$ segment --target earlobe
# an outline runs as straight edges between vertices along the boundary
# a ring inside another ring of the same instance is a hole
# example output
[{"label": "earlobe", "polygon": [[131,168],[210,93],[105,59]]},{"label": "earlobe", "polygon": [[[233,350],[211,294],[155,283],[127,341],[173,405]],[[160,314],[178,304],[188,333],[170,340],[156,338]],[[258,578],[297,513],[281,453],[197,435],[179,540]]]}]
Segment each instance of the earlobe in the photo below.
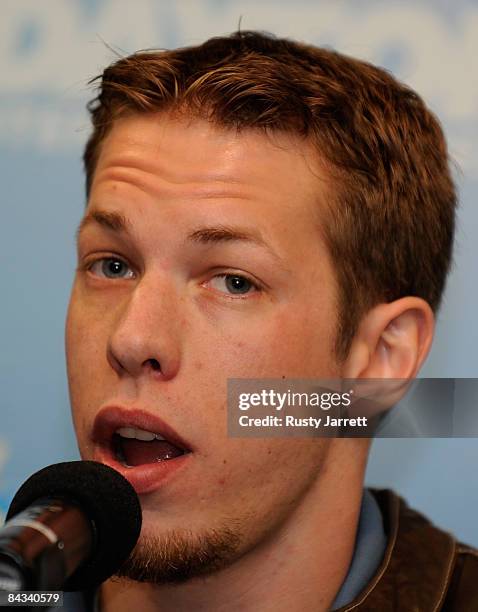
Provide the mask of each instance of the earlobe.
[{"label": "earlobe", "polygon": [[351,348],[343,369],[344,378],[371,378],[410,379],[415,377],[423,363],[431,346],[434,329],[434,315],[428,303],[418,297],[405,297],[390,303],[378,305],[370,310],[362,320],[352,343]]}]

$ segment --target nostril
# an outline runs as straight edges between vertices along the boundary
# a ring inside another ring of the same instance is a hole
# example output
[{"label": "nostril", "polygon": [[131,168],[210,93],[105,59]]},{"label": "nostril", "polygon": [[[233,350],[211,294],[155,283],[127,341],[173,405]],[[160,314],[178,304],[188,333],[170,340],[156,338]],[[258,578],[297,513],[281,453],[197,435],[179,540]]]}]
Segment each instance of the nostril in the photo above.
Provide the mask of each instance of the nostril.
[{"label": "nostril", "polygon": [[161,367],[159,361],[155,359],[151,359],[147,360],[147,362],[154,371],[161,371]]}]

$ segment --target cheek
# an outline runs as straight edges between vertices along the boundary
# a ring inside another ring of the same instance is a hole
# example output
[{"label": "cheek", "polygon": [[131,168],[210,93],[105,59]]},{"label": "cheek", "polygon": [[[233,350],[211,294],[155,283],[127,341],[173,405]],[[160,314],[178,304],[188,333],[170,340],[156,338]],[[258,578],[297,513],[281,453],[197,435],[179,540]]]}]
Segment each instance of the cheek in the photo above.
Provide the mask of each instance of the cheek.
[{"label": "cheek", "polygon": [[99,357],[105,354],[105,349],[108,330],[108,308],[93,309],[86,307],[81,297],[81,292],[74,288],[71,298],[66,319],[65,342],[68,370],[73,372],[79,368],[87,368],[96,364]]},{"label": "cheek", "polygon": [[283,363],[288,368],[284,375],[288,377],[296,376],[301,377],[324,377],[331,374],[333,349],[334,343],[335,316],[326,305],[321,307],[313,303],[308,308],[306,303],[288,311],[278,313],[268,334],[266,340],[271,358]]},{"label": "cheek", "polygon": [[94,332],[88,331],[88,327],[81,325],[81,323],[73,317],[69,318],[66,330],[66,351],[68,375],[70,387],[75,387],[80,384],[85,384],[87,378],[90,378],[92,371],[95,371],[100,353],[98,337]]},{"label": "cheek", "polygon": [[208,339],[210,356],[206,359],[218,365],[221,353],[225,367],[225,375],[229,377],[264,378],[296,378],[331,377],[336,371],[336,365],[333,357],[334,335],[330,317],[326,315],[320,318],[309,316],[306,311],[301,313],[291,312],[280,312],[260,321],[243,325],[220,336],[215,343],[211,343],[211,335]]},{"label": "cheek", "polygon": [[81,346],[82,342],[87,335],[84,320],[86,311],[81,306],[81,301],[79,298],[79,293],[75,283],[71,295],[67,313],[65,332],[65,343],[67,360],[69,368],[76,360],[77,351]]},{"label": "cheek", "polygon": [[87,415],[97,399],[106,380],[105,376],[106,354],[105,344],[106,340],[105,331],[105,320],[100,325],[89,319],[87,309],[81,307],[81,302],[73,293],[68,310],[65,332],[65,345],[68,380],[72,412],[76,428],[80,418]]},{"label": "cheek", "polygon": [[276,439],[260,439],[228,440],[221,464],[215,474],[212,495],[219,495],[223,501],[230,498],[230,503],[241,507],[242,511],[255,514],[259,511],[266,514],[270,511],[276,515],[287,511],[300,500],[302,496],[316,480],[324,461],[330,441],[323,439]]}]

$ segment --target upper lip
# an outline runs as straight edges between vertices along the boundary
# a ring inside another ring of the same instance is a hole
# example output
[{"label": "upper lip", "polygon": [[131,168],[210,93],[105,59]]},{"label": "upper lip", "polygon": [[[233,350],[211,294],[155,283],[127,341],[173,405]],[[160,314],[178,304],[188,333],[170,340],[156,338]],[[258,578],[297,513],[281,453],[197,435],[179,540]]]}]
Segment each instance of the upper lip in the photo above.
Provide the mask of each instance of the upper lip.
[{"label": "upper lip", "polygon": [[137,428],[158,434],[185,452],[191,452],[193,449],[191,444],[183,439],[174,429],[159,417],[141,408],[133,408],[116,405],[102,407],[98,413],[94,421],[92,433],[92,438],[93,442],[103,445],[110,445],[114,435],[117,430],[123,427]]}]

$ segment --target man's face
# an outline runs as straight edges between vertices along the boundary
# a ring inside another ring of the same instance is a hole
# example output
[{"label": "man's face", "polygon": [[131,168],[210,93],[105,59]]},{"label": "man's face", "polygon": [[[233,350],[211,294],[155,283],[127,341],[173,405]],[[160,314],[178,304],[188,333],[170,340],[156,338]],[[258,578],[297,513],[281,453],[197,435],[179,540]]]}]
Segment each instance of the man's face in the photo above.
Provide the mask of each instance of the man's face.
[{"label": "man's face", "polygon": [[[142,542],[168,543],[168,537],[182,538],[187,545],[206,548],[209,537],[226,563],[250,549],[280,526],[299,506],[318,477],[329,446],[327,440],[287,438],[256,439],[228,438],[226,428],[226,387],[228,378],[334,378],[340,372],[333,357],[337,291],[331,264],[320,233],[326,185],[321,181],[310,145],[283,134],[269,137],[258,131],[233,132],[215,127],[203,120],[179,120],[167,115],[130,116],[117,122],[103,144],[86,212],[88,219],[78,237],[78,266],[68,313],[66,347],[73,417],[82,457],[107,462],[127,476],[139,492],[144,516]],[[126,441],[115,432],[125,427],[160,433],[167,442]],[[221,547],[221,537],[231,545]]]}]

